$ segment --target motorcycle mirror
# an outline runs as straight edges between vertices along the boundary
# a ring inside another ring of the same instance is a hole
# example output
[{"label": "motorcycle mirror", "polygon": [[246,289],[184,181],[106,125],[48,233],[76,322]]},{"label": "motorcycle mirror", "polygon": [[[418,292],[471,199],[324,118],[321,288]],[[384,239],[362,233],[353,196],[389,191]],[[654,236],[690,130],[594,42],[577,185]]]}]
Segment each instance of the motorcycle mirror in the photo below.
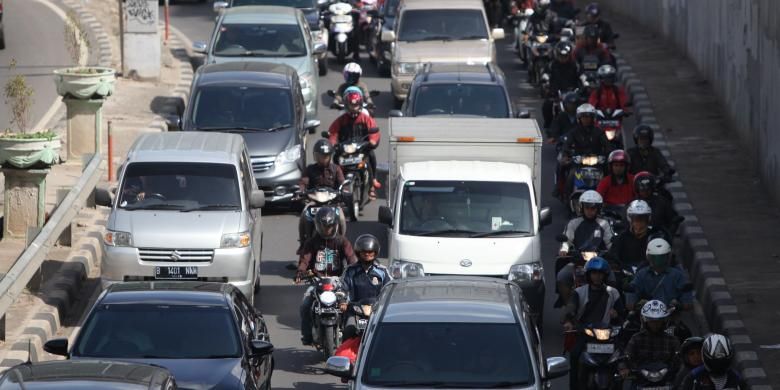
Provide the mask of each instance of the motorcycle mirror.
[{"label": "motorcycle mirror", "polygon": [[325,138],[329,138],[329,132],[327,131],[323,131],[320,133],[321,137]]},{"label": "motorcycle mirror", "polygon": [[329,97],[334,97],[336,96],[336,92],[333,90],[327,90],[327,92],[326,92]]},{"label": "motorcycle mirror", "polygon": [[531,116],[530,112],[526,110],[521,110],[523,111],[519,111],[517,115],[518,118],[529,119],[531,118]]},{"label": "motorcycle mirror", "polygon": [[568,237],[564,234],[558,234],[555,238],[557,242],[564,243],[564,242],[568,242]]}]

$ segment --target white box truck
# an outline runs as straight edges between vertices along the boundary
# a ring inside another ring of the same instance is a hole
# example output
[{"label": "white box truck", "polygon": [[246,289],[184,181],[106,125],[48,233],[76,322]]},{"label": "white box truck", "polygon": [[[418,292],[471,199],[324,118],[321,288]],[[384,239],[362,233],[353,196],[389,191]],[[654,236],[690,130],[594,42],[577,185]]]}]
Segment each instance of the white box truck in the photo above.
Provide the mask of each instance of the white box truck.
[{"label": "white box truck", "polygon": [[389,132],[390,146],[388,188],[388,205],[379,208],[379,221],[389,226],[389,268],[395,278],[431,275],[473,275],[506,278],[518,283],[534,313],[542,313],[545,289],[541,256],[540,229],[551,222],[550,208],[539,208],[542,136],[535,120],[524,119],[446,118],[390,118]]}]

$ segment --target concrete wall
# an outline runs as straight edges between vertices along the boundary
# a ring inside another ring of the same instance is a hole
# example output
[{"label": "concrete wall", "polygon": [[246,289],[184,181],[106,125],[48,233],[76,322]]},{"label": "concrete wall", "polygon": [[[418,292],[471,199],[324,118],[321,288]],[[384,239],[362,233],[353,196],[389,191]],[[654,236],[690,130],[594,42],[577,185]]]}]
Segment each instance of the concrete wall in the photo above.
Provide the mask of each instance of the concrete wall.
[{"label": "concrete wall", "polygon": [[599,2],[617,13],[628,17],[663,36],[673,43],[693,61],[712,86],[720,99],[742,144],[746,147],[766,186],[776,201],[780,202],[780,0],[600,0]]}]

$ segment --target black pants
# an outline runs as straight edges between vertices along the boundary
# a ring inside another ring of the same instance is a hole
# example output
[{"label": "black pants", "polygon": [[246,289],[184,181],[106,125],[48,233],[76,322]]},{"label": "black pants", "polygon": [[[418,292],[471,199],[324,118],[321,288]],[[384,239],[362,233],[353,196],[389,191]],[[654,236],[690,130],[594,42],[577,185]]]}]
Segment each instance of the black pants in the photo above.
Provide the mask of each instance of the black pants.
[{"label": "black pants", "polygon": [[581,372],[580,367],[580,357],[584,349],[585,349],[586,339],[583,335],[578,335],[577,340],[574,346],[570,352],[570,361],[569,384],[570,390],[578,390],[582,387],[580,383],[581,378],[579,378]]},{"label": "black pants", "polygon": [[376,161],[375,149],[370,149],[368,153],[369,165],[369,186],[373,186],[373,180],[376,179],[377,159]]}]

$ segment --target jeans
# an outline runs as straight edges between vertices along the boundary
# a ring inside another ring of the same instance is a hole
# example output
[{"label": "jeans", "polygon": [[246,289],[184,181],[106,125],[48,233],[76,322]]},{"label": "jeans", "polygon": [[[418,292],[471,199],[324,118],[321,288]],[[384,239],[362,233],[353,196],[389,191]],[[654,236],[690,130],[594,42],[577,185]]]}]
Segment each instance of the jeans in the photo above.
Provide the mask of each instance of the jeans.
[{"label": "jeans", "polygon": [[301,333],[302,339],[309,342],[313,340],[312,331],[312,326],[311,309],[313,302],[314,298],[312,295],[313,289],[314,291],[314,286],[309,286],[304,294],[302,302],[299,309],[299,312],[301,320]]}]

